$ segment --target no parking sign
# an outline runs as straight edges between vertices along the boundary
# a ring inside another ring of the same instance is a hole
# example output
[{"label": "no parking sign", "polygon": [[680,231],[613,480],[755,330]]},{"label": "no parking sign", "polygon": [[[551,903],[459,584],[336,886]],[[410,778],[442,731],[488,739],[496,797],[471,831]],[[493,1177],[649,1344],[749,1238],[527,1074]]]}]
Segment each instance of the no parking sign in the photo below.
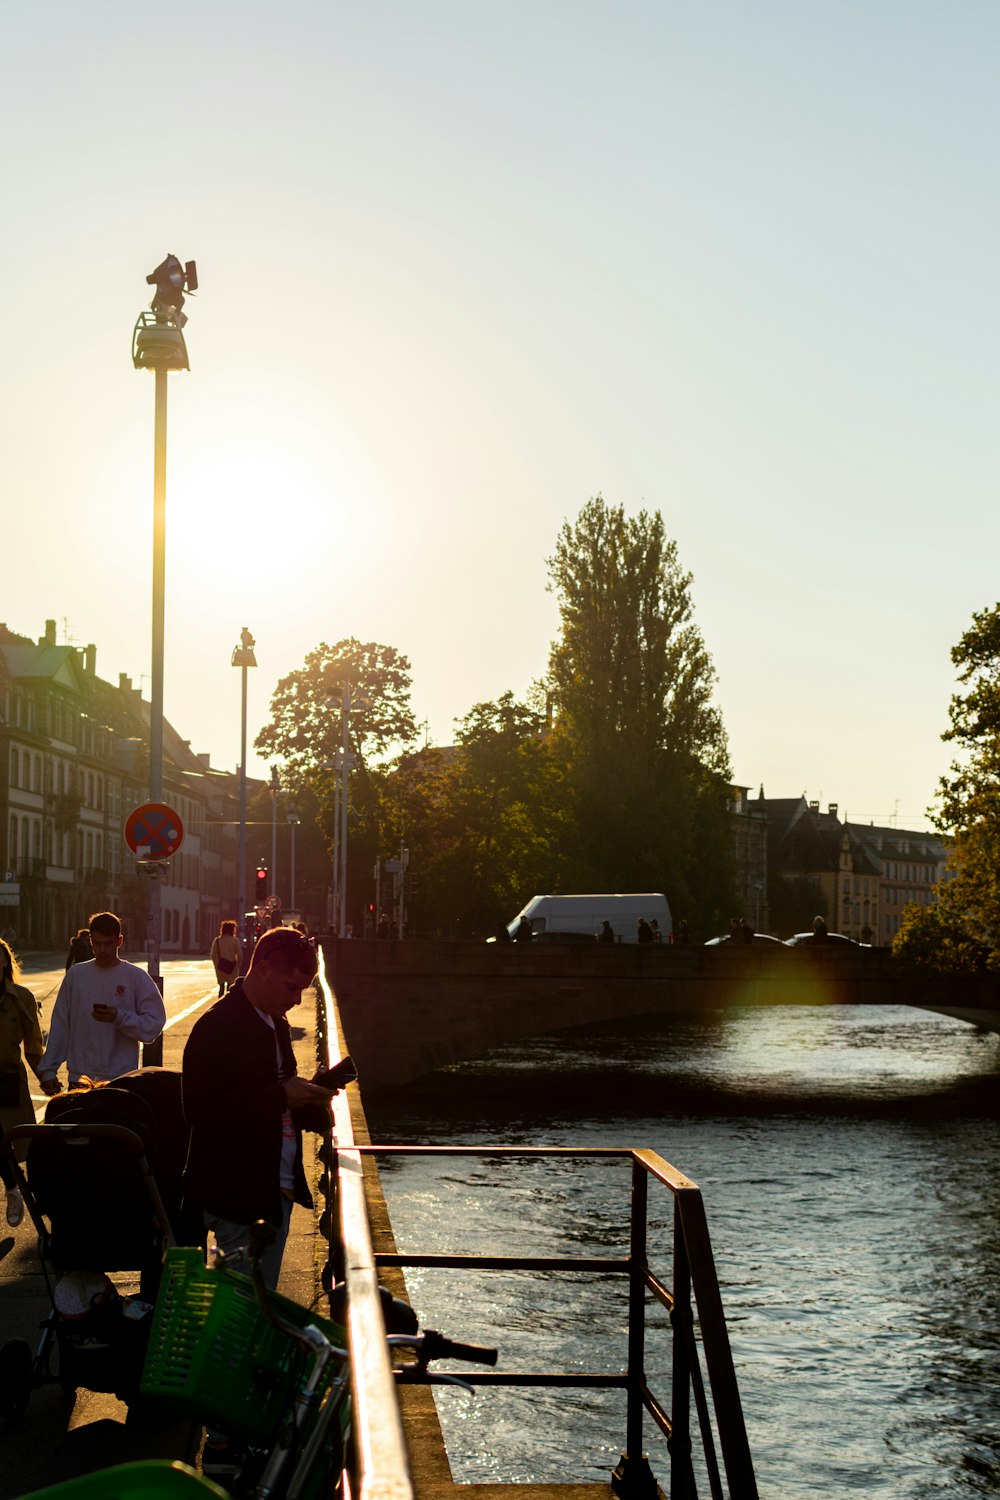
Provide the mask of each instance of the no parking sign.
[{"label": "no parking sign", "polygon": [[146,803],[129,813],[124,828],[124,839],[132,853],[144,859],[165,859],[176,853],[184,839],[183,822],[176,810],[163,803]]}]

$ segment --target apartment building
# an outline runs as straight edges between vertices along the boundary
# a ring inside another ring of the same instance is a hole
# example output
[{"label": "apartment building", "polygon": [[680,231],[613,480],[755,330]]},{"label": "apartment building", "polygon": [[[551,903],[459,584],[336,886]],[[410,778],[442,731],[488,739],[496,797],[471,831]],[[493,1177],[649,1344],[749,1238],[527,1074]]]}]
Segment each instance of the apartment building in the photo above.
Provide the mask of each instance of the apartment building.
[{"label": "apartment building", "polygon": [[[60,949],[94,909],[115,909],[126,923],[128,951],[141,954],[146,940],[148,884],[123,840],[123,825],[132,809],[148,800],[149,705],[124,673],[114,686],[96,675],[96,648],[57,644],[55,621],[49,620],[37,642],[0,625],[0,924],[20,949]],[[197,755],[167,722],[164,726],[164,799],[182,815],[186,839],[162,880],[163,952],[206,951],[221,917],[236,914],[238,788],[236,775],[212,770],[208,755]]]}]

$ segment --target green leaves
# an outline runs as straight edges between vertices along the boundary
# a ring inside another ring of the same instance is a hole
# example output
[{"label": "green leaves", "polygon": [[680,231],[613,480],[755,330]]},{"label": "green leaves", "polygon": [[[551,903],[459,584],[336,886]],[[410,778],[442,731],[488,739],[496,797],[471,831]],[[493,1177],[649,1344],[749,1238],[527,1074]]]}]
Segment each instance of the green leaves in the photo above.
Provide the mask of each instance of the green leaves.
[{"label": "green leaves", "polygon": [[271,721],[260,731],[254,746],[262,756],[280,758],[294,777],[308,779],[332,761],[342,742],[342,709],[346,687],[350,695],[349,734],[351,749],[364,762],[381,760],[416,738],[416,726],[410,704],[410,663],[395,648],[349,638],[332,647],[323,642],[306,656],[304,666],[279,681],[271,700]]}]

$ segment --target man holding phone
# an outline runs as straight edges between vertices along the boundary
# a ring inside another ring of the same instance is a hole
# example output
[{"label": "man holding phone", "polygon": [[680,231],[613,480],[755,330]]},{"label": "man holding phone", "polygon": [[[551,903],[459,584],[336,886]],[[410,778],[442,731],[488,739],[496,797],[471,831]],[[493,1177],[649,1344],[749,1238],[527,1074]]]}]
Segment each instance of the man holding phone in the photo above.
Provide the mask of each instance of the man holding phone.
[{"label": "man holding phone", "polygon": [[159,990],[146,971],[118,957],[123,938],[120,919],[109,911],[91,915],[89,928],[94,956],[91,961],[74,964],[68,969],[59,990],[51,1018],[48,1045],[37,1069],[41,1087],[50,1096],[60,1092],[58,1069],[65,1062],[71,1088],[85,1077],[94,1082],[106,1081],[139,1068],[141,1044],[149,1044],[159,1036],[165,1024],[165,1010]]}]

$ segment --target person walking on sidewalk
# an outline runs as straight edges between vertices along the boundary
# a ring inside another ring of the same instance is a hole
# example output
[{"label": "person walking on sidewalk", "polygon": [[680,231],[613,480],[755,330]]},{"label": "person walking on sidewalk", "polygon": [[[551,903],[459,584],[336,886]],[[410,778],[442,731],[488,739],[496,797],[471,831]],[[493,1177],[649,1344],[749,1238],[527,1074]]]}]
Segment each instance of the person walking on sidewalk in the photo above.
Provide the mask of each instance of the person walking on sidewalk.
[{"label": "person walking on sidewalk", "polygon": [[[36,1123],[22,1053],[37,1076],[45,1045],[40,1020],[40,1007],[31,992],[20,983],[21,976],[16,957],[6,942],[0,940],[0,1135],[18,1125]],[[7,1155],[0,1155],[0,1178],[6,1191],[6,1222],[15,1229],[24,1216],[24,1202]],[[24,1148],[19,1148],[19,1160],[24,1158]]]},{"label": "person walking on sidewalk", "polygon": [[214,966],[219,987],[218,994],[220,998],[241,976],[241,947],[237,934],[237,923],[233,920],[223,920],[220,925],[219,933],[213,941],[210,956]]},{"label": "person walking on sidewalk", "polygon": [[162,996],[146,971],[118,957],[123,935],[119,918],[111,911],[92,914],[89,925],[94,959],[70,966],[62,982],[52,1012],[48,1045],[37,1069],[42,1090],[50,1096],[60,1092],[58,1069],[66,1062],[70,1086],[75,1087],[82,1078],[103,1082],[139,1067],[141,1044],[150,1044],[161,1034],[166,1020]]}]

